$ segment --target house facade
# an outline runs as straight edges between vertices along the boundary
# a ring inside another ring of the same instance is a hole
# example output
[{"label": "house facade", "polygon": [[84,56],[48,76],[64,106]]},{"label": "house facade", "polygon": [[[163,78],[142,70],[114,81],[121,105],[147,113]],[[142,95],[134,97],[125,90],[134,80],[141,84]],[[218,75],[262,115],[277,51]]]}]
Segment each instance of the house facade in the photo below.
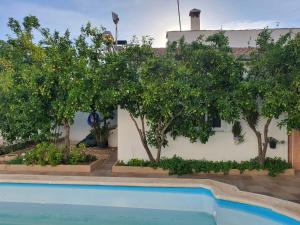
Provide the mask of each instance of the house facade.
[{"label": "house facade", "polygon": [[[245,121],[240,121],[245,135],[245,141],[239,144],[235,144],[232,132],[232,124],[229,124],[224,121],[220,121],[214,129],[216,132],[205,145],[199,142],[191,143],[188,138],[179,137],[174,140],[170,137],[168,146],[162,150],[162,157],[171,157],[175,154],[185,159],[202,159],[218,161],[225,160],[235,160],[237,161],[248,160],[257,156],[257,140],[255,135]],[[128,161],[133,158],[148,159],[143,147],[137,131],[128,113],[124,110],[118,108],[118,160]],[[272,157],[279,157],[285,160],[291,161],[296,150],[299,152],[299,163],[300,161],[300,144],[298,150],[297,143],[294,145],[294,152],[292,151],[291,143],[296,142],[294,138],[288,137],[286,128],[279,128],[275,119],[270,125],[269,132],[269,136],[273,137],[282,142],[282,144],[278,144],[275,149],[268,149],[267,156]],[[255,41],[262,29],[256,29],[254,30],[224,30],[225,34],[229,40],[229,44],[236,56],[247,56],[250,50],[256,47]],[[203,36],[204,39],[209,36],[221,30],[200,30],[200,10],[194,9],[190,11],[191,23],[191,30],[183,31],[168,31],[166,36],[169,42],[177,41],[183,37],[189,43],[196,40],[199,36]],[[289,32],[293,34],[300,32],[299,28],[278,28],[272,30],[272,38],[276,40],[281,36]],[[260,119],[258,128],[261,132],[263,129],[264,119]],[[165,49],[156,49],[159,54]],[[299,134],[294,132],[294,137]],[[152,149],[152,150],[155,155],[155,149]]]}]

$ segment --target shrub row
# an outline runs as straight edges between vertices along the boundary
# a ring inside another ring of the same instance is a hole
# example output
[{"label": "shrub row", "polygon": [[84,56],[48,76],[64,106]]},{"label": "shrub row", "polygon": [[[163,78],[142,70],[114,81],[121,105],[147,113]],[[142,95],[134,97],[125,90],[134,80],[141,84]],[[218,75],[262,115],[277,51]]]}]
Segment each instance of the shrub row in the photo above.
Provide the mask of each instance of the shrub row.
[{"label": "shrub row", "polygon": [[51,143],[45,143],[45,142],[37,145],[31,150],[13,160],[9,161],[9,164],[15,164],[38,165],[43,165],[41,166],[50,165],[55,166],[61,164],[68,164],[73,165],[92,162],[96,160],[96,157],[85,153],[85,146],[81,145],[78,147],[72,147],[70,153],[69,157],[65,160],[63,153],[63,149],[58,147]]},{"label": "shrub row", "polygon": [[119,161],[116,165],[125,166],[133,166],[144,167],[161,168],[170,171],[170,175],[177,174],[175,175],[180,175],[198,173],[202,172],[205,173],[215,172],[216,173],[221,172],[227,175],[230,169],[238,169],[241,174],[246,170],[268,170],[270,176],[275,176],[283,172],[287,169],[293,168],[291,164],[279,158],[267,158],[265,162],[264,166],[262,166],[258,163],[257,159],[252,159],[248,161],[237,162],[235,161],[220,161],[194,160],[185,160],[175,155],[171,158],[165,158],[161,159],[159,163],[155,163],[148,161],[136,159],[132,159],[126,163]]}]

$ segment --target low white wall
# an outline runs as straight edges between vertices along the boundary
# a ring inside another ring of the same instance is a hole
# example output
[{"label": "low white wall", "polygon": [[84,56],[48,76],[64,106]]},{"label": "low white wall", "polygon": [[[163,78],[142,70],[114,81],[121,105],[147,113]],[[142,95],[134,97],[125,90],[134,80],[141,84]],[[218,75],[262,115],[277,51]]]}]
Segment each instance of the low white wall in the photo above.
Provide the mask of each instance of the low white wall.
[{"label": "low white wall", "polygon": [[[210,137],[209,141],[205,144],[199,143],[201,142],[190,143],[188,138],[178,137],[175,141],[171,138],[169,138],[169,144],[162,152],[162,157],[171,157],[176,154],[186,159],[204,159],[217,161],[224,160],[234,160],[238,161],[251,159],[257,156],[257,140],[252,130],[242,121],[243,132],[245,132],[245,142],[238,145],[234,144],[233,137],[231,130],[231,125],[228,124],[227,128],[223,131],[216,132],[214,136]],[[119,109],[118,112],[118,160],[128,161],[133,158],[147,159],[147,156],[141,142],[137,131],[127,111]],[[288,156],[288,140],[286,130],[277,128],[275,120],[270,124],[269,135],[281,141],[284,140],[285,144],[277,144],[277,149],[272,149],[268,148],[267,156],[274,157],[276,156],[281,158],[287,160]],[[260,131],[262,128],[262,120],[259,125]],[[152,151],[155,155],[155,151],[153,148]]]}]

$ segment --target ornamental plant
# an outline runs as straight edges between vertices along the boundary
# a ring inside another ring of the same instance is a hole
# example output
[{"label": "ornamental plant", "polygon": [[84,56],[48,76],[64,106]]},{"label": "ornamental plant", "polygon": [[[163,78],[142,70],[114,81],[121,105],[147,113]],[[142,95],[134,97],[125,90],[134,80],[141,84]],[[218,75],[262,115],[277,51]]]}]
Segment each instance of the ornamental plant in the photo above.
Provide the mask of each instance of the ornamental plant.
[{"label": "ornamental plant", "polygon": [[[295,107],[297,101],[295,97],[298,90],[293,85],[298,78],[296,68],[299,68],[299,58],[292,52],[299,52],[299,45],[294,45],[295,43],[299,43],[299,36],[296,41],[291,39],[291,34],[287,34],[281,37],[276,41],[271,38],[271,31],[266,29],[258,35],[257,44],[257,50],[252,53],[248,66],[247,72],[236,90],[236,99],[242,117],[254,133],[257,139],[258,147],[258,161],[260,165],[264,165],[266,159],[266,155],[270,138],[269,135],[269,127],[272,121],[277,120],[279,126],[287,126],[289,129],[298,127],[299,122]],[[263,128],[262,132],[258,127],[259,123]],[[290,48],[293,44],[294,48]]]},{"label": "ornamental plant", "polygon": [[201,37],[196,41],[192,42],[191,44],[187,43],[182,39],[176,42],[170,43],[168,48],[167,53],[178,61],[184,64],[191,75],[190,82],[197,98],[194,99],[193,105],[193,109],[186,113],[182,121],[177,122],[172,132],[173,136],[181,135],[190,138],[191,142],[199,140],[203,143],[207,142],[210,136],[214,135],[213,124],[213,118],[218,117],[227,122],[233,122],[239,118],[239,109],[234,96],[235,90],[242,78],[244,69],[242,63],[232,55],[228,40],[222,31],[204,39]]},{"label": "ornamental plant", "polygon": [[286,88],[284,93],[286,93],[285,98],[285,102],[284,106],[286,110],[287,117],[280,122],[279,126],[286,126],[290,132],[293,129],[300,129],[300,112],[299,114],[300,103],[299,99],[300,95],[300,72],[299,74],[300,68],[300,34],[294,35],[292,39],[291,37],[288,42],[284,47],[285,48],[284,55],[281,55],[282,65],[278,64],[282,67],[281,71],[285,74],[281,76]]},{"label": "ornamental plant", "polygon": [[97,145],[99,146],[105,144],[109,131],[108,120],[113,118],[114,112],[117,109],[119,93],[117,87],[118,79],[118,75],[109,72],[112,61],[114,59],[113,54],[113,47],[111,42],[107,42],[104,34],[106,29],[94,27],[88,22],[84,27],[81,28],[81,34],[76,40],[76,48],[80,58],[84,61],[86,65],[84,69],[85,76],[84,78],[86,87],[85,92],[87,96],[85,111],[94,113],[91,115],[96,115],[96,111],[100,113],[102,117],[97,121],[95,117],[92,132],[92,134],[96,137]]},{"label": "ornamental plant", "polygon": [[83,111],[88,107],[89,97],[86,91],[85,78],[86,74],[85,72],[87,65],[86,60],[81,58],[77,51],[75,43],[70,38],[70,33],[67,29],[63,35],[56,31],[52,33],[47,29],[42,29],[41,32],[43,38],[41,42],[42,46],[45,50],[48,67],[43,76],[44,81],[40,88],[44,90],[49,102],[51,106],[51,113],[54,119],[54,124],[58,126],[63,124],[64,128],[65,148],[64,154],[67,159],[71,151],[70,143],[70,127],[73,122],[76,112]]},{"label": "ornamental plant", "polygon": [[117,53],[108,54],[105,60],[106,64],[105,67],[108,77],[112,77],[117,76],[117,82],[115,83],[117,86],[119,98],[118,102],[121,108],[127,110],[130,116],[130,118],[134,124],[137,130],[142,144],[145,150],[150,161],[155,161],[155,159],[151,152],[147,137],[146,119],[147,113],[144,107],[143,95],[144,91],[141,80],[141,70],[144,63],[154,57],[154,53],[152,47],[151,48],[152,40],[150,39],[144,38],[141,44],[136,41],[134,41],[121,50]]},{"label": "ornamental plant", "polygon": [[162,150],[168,143],[168,135],[179,126],[175,126],[185,120],[185,114],[192,114],[199,117],[201,116],[195,109],[194,104],[198,99],[199,96],[197,91],[193,85],[191,77],[192,75],[183,63],[167,56],[156,56],[149,60],[142,66],[140,74],[141,74],[141,86],[143,90],[142,96],[142,106],[146,115],[147,123],[149,129],[146,133],[148,143],[156,148],[157,152],[156,157],[156,162],[160,161]]},{"label": "ornamental plant", "polygon": [[[150,161],[159,162],[162,150],[168,144],[168,136],[175,138],[180,135],[187,137],[192,141],[199,140],[204,143],[208,140],[209,136],[213,135],[212,118],[218,115],[229,122],[238,116],[236,106],[232,100],[232,93],[237,81],[241,78],[243,69],[241,64],[231,56],[227,40],[222,32],[211,37],[206,41],[200,40],[191,44],[187,44],[183,40],[170,44],[165,55],[158,56],[153,53],[151,39],[144,38],[142,43],[134,42],[127,46],[117,54],[113,54],[114,59],[107,63],[111,75],[118,74],[118,87],[120,95],[120,107],[127,110],[139,134],[142,143]],[[151,151],[150,146],[156,147],[156,158]]]},{"label": "ornamental plant", "polygon": [[82,144],[77,147],[72,147],[68,158],[65,158],[64,153],[61,148],[56,146],[54,143],[43,142],[36,145],[32,150],[25,153],[10,161],[9,160],[9,164],[17,164],[36,165],[40,165],[44,166],[47,165],[56,166],[60,164],[75,165],[80,164],[84,164],[89,163],[96,160],[96,157],[85,153],[85,146]]},{"label": "ornamental plant", "polygon": [[51,137],[52,120],[53,118],[50,113],[51,109],[49,102],[48,102],[43,90],[40,85],[44,82],[44,71],[47,67],[45,51],[36,41],[32,32],[40,30],[40,25],[38,19],[33,16],[26,16],[22,23],[12,18],[9,19],[8,26],[11,31],[7,41],[0,41],[0,128],[1,136],[8,142],[16,142],[39,141],[47,139]]},{"label": "ornamental plant", "polygon": [[235,161],[219,161],[197,160],[186,160],[175,155],[171,158],[162,158],[159,163],[154,162],[136,159],[132,159],[125,163],[121,161],[118,162],[117,165],[122,166],[131,166],[144,167],[161,168],[167,170],[169,170],[170,174],[183,175],[187,174],[202,173],[220,173],[228,174],[229,170],[234,169],[238,169],[241,174],[246,170],[269,170],[269,176],[275,176],[283,172],[287,169],[293,168],[291,164],[279,158],[266,158],[264,166],[260,165],[257,159],[252,159],[248,161],[237,162]]}]

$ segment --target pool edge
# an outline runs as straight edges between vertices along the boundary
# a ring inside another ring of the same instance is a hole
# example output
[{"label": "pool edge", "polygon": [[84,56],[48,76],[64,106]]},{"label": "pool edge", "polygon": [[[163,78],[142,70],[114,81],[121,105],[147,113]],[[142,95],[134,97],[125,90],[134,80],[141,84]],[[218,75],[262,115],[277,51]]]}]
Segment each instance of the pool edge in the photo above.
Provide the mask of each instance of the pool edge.
[{"label": "pool edge", "polygon": [[206,179],[195,179],[161,178],[144,178],[122,177],[98,177],[76,176],[67,176],[45,175],[35,175],[13,174],[0,174],[0,183],[27,183],[50,184],[68,184],[91,185],[100,185],[123,186],[133,186],[156,187],[201,187],[210,190],[217,199],[248,204],[270,209],[278,213],[300,221],[300,204],[272,197],[254,193],[242,191],[235,186],[217,181]]}]

